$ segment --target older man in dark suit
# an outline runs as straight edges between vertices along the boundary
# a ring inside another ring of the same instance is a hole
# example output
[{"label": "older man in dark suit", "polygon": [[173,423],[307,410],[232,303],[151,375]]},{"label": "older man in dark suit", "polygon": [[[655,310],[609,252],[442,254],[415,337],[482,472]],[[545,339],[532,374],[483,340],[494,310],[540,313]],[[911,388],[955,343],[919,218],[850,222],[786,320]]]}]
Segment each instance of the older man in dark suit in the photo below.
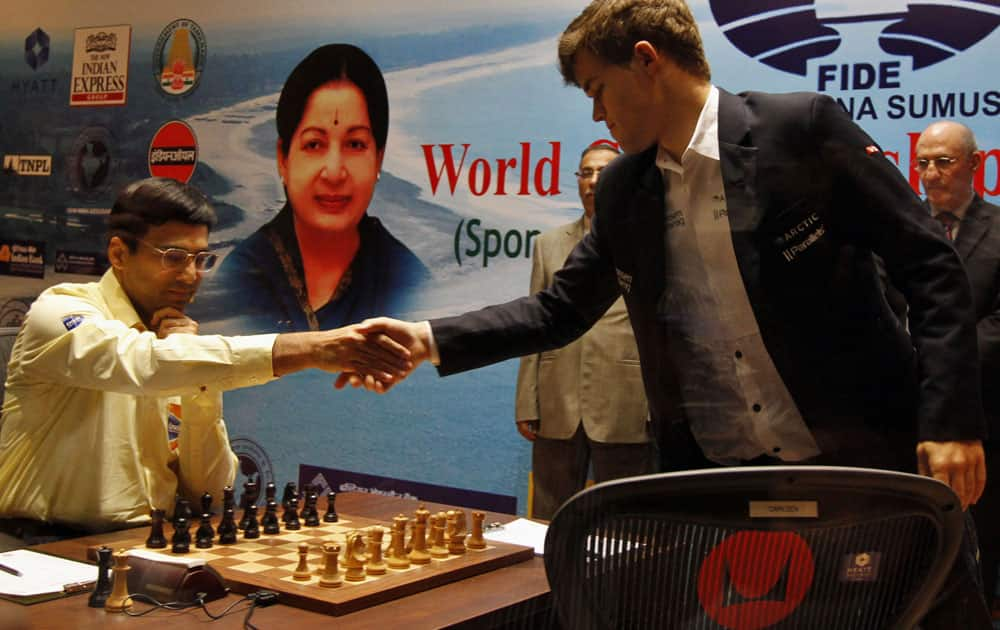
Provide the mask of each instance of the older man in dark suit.
[{"label": "older man in dark suit", "polygon": [[931,215],[940,221],[965,265],[972,290],[973,305],[977,321],[978,346],[982,372],[984,406],[990,429],[990,439],[985,443],[987,458],[987,486],[981,499],[972,509],[980,539],[981,564],[988,595],[994,595],[1000,558],[1000,436],[1000,389],[997,385],[1000,363],[1000,207],[985,201],[974,191],[973,182],[976,171],[982,167],[982,159],[973,132],[960,122],[942,121],[931,124],[921,135],[916,145],[916,160]]},{"label": "older man in dark suit", "polygon": [[[971,294],[960,259],[896,168],[831,98],[814,94],[729,93],[712,85],[696,22],[683,0],[596,0],[566,28],[558,45],[563,77],[592,98],[594,120],[603,121],[627,154],[606,167],[598,184],[595,223],[547,289],[531,296],[457,317],[414,323],[376,319],[363,330],[382,330],[407,343],[416,359],[431,358],[443,375],[566,344],[592,326],[619,295],[623,294],[637,340],[646,392],[665,468],[810,461],[918,471],[950,484],[966,507],[980,497],[986,476],[981,440],[985,435]],[[974,559],[967,555],[957,565],[954,587],[924,628],[989,627]],[[909,333],[899,324],[887,304],[874,255],[910,303]]]}]

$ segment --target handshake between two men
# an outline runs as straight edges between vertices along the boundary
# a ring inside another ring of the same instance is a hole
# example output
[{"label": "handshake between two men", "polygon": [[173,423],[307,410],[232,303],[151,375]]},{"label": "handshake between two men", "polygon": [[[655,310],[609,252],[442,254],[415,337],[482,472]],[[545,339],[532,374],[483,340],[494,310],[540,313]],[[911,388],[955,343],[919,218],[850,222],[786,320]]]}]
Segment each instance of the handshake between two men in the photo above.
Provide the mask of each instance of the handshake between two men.
[{"label": "handshake between two men", "polygon": [[[385,317],[380,317],[328,332],[332,337],[329,352],[335,363],[319,363],[311,365],[288,365],[286,371],[279,372],[279,344],[275,345],[275,376],[307,367],[319,367],[328,371],[341,371],[335,383],[337,390],[349,385],[385,394],[393,385],[407,377],[421,362],[432,358],[430,326],[425,322],[408,322]],[[295,334],[280,335],[278,340],[294,341]],[[303,353],[291,352],[292,357]],[[306,335],[315,333],[300,333]]]}]

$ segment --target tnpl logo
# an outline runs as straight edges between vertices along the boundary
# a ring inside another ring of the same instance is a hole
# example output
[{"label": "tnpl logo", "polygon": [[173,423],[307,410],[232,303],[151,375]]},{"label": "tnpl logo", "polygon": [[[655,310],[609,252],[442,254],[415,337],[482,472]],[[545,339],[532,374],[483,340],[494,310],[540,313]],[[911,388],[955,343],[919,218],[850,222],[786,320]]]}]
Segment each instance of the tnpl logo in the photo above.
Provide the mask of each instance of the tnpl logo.
[{"label": "tnpl logo", "polygon": [[734,2],[730,0],[709,0],[713,16],[729,41],[745,54],[775,69],[805,76],[809,60],[828,56],[840,47],[843,38],[836,25],[855,23],[885,23],[878,35],[878,46],[887,54],[911,58],[914,71],[945,60],[969,48],[993,32],[1000,23],[1000,11],[995,0],[926,0],[919,2],[900,0],[878,0],[863,4],[830,0],[774,0],[767,2]]},{"label": "tnpl logo", "polygon": [[15,173],[19,175],[40,176],[49,176],[51,173],[51,156],[45,155],[15,155],[9,154],[4,156],[3,165],[4,172],[11,173]]},{"label": "tnpl logo", "polygon": [[708,616],[722,626],[731,630],[755,630],[770,626],[787,617],[800,605],[813,582],[815,566],[812,554],[805,540],[793,532],[741,531],[727,538],[713,549],[700,568],[698,578],[698,599]]}]

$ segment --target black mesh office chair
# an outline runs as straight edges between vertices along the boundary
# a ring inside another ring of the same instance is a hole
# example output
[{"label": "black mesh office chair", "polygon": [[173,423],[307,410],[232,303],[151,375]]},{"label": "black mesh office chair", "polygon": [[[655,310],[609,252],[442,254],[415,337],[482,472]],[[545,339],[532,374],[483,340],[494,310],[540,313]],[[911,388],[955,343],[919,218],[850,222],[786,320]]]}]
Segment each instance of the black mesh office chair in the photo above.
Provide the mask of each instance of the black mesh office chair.
[{"label": "black mesh office chair", "polygon": [[959,500],[949,487],[930,478],[881,470],[809,466],[734,468],[659,474],[607,482],[578,493],[557,512],[549,528],[545,546],[545,567],[562,626],[574,629],[672,628],[705,630],[808,629],[863,629],[910,628],[923,617],[942,585],[956,557],[964,528]]}]

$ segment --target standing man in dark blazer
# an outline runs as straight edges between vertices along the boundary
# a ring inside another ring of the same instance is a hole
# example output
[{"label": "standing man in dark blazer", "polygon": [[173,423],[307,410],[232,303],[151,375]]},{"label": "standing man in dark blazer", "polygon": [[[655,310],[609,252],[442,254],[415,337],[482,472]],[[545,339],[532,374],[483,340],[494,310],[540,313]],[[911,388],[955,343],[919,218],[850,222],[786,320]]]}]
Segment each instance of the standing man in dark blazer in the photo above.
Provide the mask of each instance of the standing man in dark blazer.
[{"label": "standing man in dark blazer", "polygon": [[[971,291],[960,259],[896,168],[833,99],[818,94],[731,94],[712,85],[695,18],[682,0],[595,0],[567,27],[559,41],[562,76],[593,99],[593,120],[604,121],[627,155],[607,166],[598,184],[595,222],[546,291],[456,317],[413,323],[378,318],[365,329],[382,330],[408,344],[414,358],[430,358],[444,375],[563,345],[592,327],[619,295],[624,295],[639,349],[645,387],[664,465],[673,468],[779,462],[814,462],[919,471],[951,485],[965,508],[980,496],[986,477],[981,439],[985,436]],[[974,559],[964,556],[937,620],[928,620],[924,627],[989,627]],[[888,308],[874,259],[876,253],[910,305],[909,334]]]},{"label": "standing man in dark blazer", "polygon": [[[560,349],[523,356],[518,374],[515,413],[519,433],[532,442],[532,517],[550,520],[560,505],[585,487],[589,467],[593,468],[594,482],[652,473],[657,468],[648,428],[648,409],[643,389],[638,351],[624,302],[620,297],[585,335]],[[583,151],[577,173],[578,188],[584,211],[578,220],[539,234],[532,254],[531,294],[546,288],[578,242],[588,233],[594,212],[594,193],[600,172],[620,153],[616,144],[598,140]]]},{"label": "standing man in dark blazer", "polygon": [[983,165],[973,132],[966,126],[951,120],[932,123],[921,135],[916,145],[916,159],[930,214],[941,222],[964,263],[972,289],[972,296],[977,325],[979,355],[982,372],[984,406],[991,436],[985,443],[987,459],[987,482],[982,499],[971,509],[979,535],[981,565],[988,598],[995,594],[1000,558],[1000,387],[997,380],[1000,375],[1000,207],[983,200],[972,187],[976,171]]}]

